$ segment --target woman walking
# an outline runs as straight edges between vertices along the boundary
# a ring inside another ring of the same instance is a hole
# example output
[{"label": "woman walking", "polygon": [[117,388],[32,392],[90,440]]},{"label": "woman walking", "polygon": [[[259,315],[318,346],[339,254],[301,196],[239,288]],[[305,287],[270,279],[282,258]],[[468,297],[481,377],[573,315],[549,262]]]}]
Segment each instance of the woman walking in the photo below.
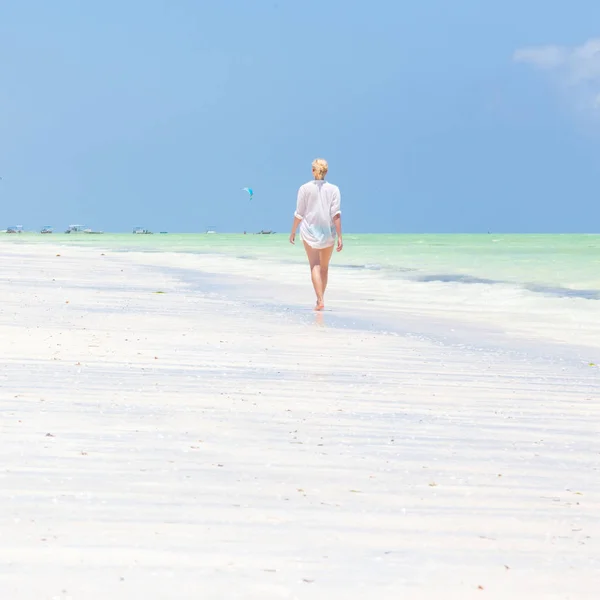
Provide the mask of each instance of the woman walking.
[{"label": "woman walking", "polygon": [[315,159],[312,164],[313,180],[301,186],[298,192],[296,209],[290,237],[290,242],[294,245],[297,228],[300,227],[300,235],[303,241],[310,267],[312,281],[317,299],[315,309],[319,311],[325,309],[324,296],[328,280],[328,270],[337,235],[337,251],[340,252],[343,248],[340,205],[341,199],[339,188],[324,180],[328,170],[327,160],[322,159]]}]

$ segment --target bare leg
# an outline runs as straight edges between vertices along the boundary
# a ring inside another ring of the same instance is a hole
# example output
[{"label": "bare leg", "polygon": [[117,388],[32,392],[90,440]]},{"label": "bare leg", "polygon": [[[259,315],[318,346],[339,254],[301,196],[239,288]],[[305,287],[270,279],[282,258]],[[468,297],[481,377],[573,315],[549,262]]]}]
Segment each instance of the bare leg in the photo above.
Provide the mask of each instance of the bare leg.
[{"label": "bare leg", "polygon": [[311,277],[313,285],[317,298],[315,310],[322,310],[324,306],[323,297],[323,284],[321,276],[320,251],[311,247],[304,241],[304,245],[307,255],[311,272]]},{"label": "bare leg", "polygon": [[321,277],[322,283],[323,295],[324,296],[327,286],[328,280],[328,273],[329,265],[334,249],[333,244],[331,247],[322,249],[319,251],[320,257],[320,267]]}]

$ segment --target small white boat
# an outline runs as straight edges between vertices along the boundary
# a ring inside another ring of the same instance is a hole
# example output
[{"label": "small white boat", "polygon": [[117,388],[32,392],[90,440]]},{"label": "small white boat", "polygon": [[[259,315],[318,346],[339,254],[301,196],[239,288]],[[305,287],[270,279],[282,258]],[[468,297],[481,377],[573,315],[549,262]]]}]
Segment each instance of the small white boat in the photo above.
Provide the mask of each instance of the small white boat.
[{"label": "small white boat", "polygon": [[79,233],[83,233],[86,228],[82,225],[78,225],[74,224],[76,225],[70,225],[65,232],[67,234]]},{"label": "small white boat", "polygon": [[90,234],[101,234],[105,232],[101,231],[97,231],[83,225],[70,225],[65,232],[67,234],[77,234],[81,233]]},{"label": "small white boat", "polygon": [[139,227],[135,227],[132,233],[135,234],[142,235],[146,235],[153,234],[153,232],[147,229],[146,229]]}]

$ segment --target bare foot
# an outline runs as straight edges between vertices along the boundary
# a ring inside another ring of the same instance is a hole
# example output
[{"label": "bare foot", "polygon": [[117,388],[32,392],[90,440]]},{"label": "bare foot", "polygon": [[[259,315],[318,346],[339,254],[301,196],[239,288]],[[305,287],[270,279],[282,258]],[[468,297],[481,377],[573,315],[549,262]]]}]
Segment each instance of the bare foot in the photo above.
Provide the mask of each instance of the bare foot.
[{"label": "bare foot", "polygon": [[324,302],[323,300],[317,300],[317,302],[314,310],[316,311],[320,311],[324,310],[325,307]]}]

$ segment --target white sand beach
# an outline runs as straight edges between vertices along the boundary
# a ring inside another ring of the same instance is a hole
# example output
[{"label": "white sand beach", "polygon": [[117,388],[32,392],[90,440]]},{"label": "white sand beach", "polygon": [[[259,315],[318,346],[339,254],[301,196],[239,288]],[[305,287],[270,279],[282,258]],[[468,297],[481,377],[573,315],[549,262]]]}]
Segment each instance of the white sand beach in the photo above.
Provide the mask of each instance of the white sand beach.
[{"label": "white sand beach", "polygon": [[[557,312],[534,311],[526,294],[496,305],[492,298],[426,298],[417,284],[388,283],[378,291],[362,274],[333,271],[328,311],[319,317],[309,310],[313,301],[306,267],[272,265],[264,272],[237,259],[190,255],[114,252],[46,244],[2,244],[0,280],[0,598],[8,600],[192,600],[393,599],[596,600],[600,587],[600,372],[600,328],[588,300],[568,300],[569,318]],[[387,332],[378,318],[397,324]]]}]

